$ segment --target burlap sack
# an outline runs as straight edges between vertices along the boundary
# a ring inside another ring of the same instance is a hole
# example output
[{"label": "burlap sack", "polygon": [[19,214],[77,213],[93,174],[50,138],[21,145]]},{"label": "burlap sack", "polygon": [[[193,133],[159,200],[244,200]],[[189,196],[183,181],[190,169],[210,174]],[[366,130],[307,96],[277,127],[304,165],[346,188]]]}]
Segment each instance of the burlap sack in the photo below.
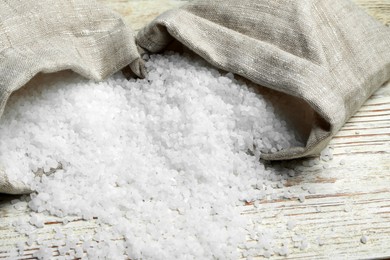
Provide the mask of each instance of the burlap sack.
[{"label": "burlap sack", "polygon": [[296,147],[273,154],[264,154],[263,159],[273,160],[290,159],[316,155],[321,151],[352,114],[364,103],[366,99],[390,77],[390,29],[373,19],[349,0],[199,0],[163,14],[137,34],[137,43],[151,53],[163,51],[170,43],[177,40],[218,68],[235,73],[263,86],[297,97],[306,101],[315,112],[311,125],[311,130],[304,147]]},{"label": "burlap sack", "polygon": [[[142,72],[137,68],[140,61],[132,31],[127,27],[119,16],[92,0],[41,0],[37,1],[25,0],[0,1],[0,116],[2,115],[6,102],[11,93],[24,85],[39,72],[47,73],[70,69],[90,79],[100,80],[130,64],[136,74]],[[0,164],[0,192],[9,193],[25,193],[29,190],[21,183],[10,183]]]}]

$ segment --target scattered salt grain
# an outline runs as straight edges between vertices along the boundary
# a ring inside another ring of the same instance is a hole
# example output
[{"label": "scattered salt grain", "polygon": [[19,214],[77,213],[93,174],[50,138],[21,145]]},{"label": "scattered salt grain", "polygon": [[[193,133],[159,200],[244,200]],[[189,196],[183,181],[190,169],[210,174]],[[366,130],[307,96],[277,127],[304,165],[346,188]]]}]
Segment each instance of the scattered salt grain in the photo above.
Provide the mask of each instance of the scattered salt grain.
[{"label": "scattered salt grain", "polygon": [[60,256],[64,256],[69,250],[68,248],[64,247],[60,247],[58,250]]},{"label": "scattered salt grain", "polygon": [[352,211],[352,207],[348,205],[344,208],[344,212],[351,212]]},{"label": "scattered salt grain", "polygon": [[44,226],[44,222],[42,218],[43,217],[41,217],[37,214],[33,214],[30,219],[29,222],[31,224],[39,228],[42,228]]},{"label": "scattered salt grain", "polygon": [[54,238],[57,240],[63,239],[65,237],[63,233],[62,234],[61,230],[57,229],[55,232],[55,234]]},{"label": "scattered salt grain", "polygon": [[283,246],[279,251],[279,255],[283,256],[287,256],[289,254],[289,250],[287,246],[288,245],[283,245]]},{"label": "scattered salt grain", "polygon": [[333,159],[332,149],[329,147],[326,148],[322,151],[320,155],[320,159],[326,162],[327,162]]},{"label": "scattered salt grain", "polygon": [[75,250],[75,257],[77,258],[81,258],[82,257],[84,253],[83,254],[83,249],[79,247],[76,247]]},{"label": "scattered salt grain", "polygon": [[290,220],[287,222],[287,226],[288,230],[293,230],[297,224],[296,221],[292,220]]},{"label": "scattered salt grain", "polygon": [[36,258],[45,260],[48,259],[52,259],[53,255],[53,252],[51,248],[47,247],[40,247],[38,251],[36,251],[33,255],[33,257],[37,257]]},{"label": "scattered salt grain", "polygon": [[39,237],[41,238],[37,238],[35,242],[37,243],[35,244],[42,245],[44,240],[42,239],[44,238]]},{"label": "scattered salt grain", "polygon": [[25,247],[25,243],[23,242],[18,242],[16,246],[18,251],[19,256],[20,255],[23,255],[24,253]]},{"label": "scattered salt grain", "polygon": [[[277,114],[271,102],[229,73],[224,75],[201,60],[194,60],[175,54],[149,56],[146,66],[149,73],[147,79],[127,81],[120,73],[99,84],[66,72],[55,75],[41,75],[40,84],[26,87],[11,96],[0,122],[0,160],[10,177],[21,180],[34,191],[28,200],[28,206],[34,213],[28,222],[36,228],[44,228],[42,213],[58,216],[75,216],[85,219],[97,218],[99,229],[92,241],[81,246],[81,237],[67,238],[58,229],[54,236],[66,244],[57,250],[62,257],[86,257],[90,259],[103,258],[109,255],[114,259],[125,258],[141,259],[206,258],[234,259],[238,257],[237,248],[246,241],[244,228],[247,224],[236,205],[243,205],[243,201],[253,201],[263,198],[277,199],[283,197],[283,175],[259,160],[260,154],[302,145],[295,137],[281,115]],[[41,259],[52,259],[53,250],[31,232],[26,243],[30,246],[35,242],[42,244],[34,256]],[[271,257],[274,251],[271,235],[266,235],[264,241],[264,257]],[[278,253],[285,256],[289,251],[284,246]],[[292,178],[296,170],[284,170]],[[305,197],[301,194],[298,199],[303,202]],[[66,225],[69,221],[65,218],[61,221]],[[328,152],[324,157],[331,158]]]},{"label": "scattered salt grain", "polygon": [[28,246],[32,246],[34,242],[34,240],[29,238],[26,242],[26,243]]},{"label": "scattered salt grain", "polygon": [[360,239],[360,241],[362,244],[366,244],[368,241],[368,240],[367,236],[363,235],[362,236]]},{"label": "scattered salt grain", "polygon": [[285,191],[283,194],[283,198],[287,199],[291,199],[293,196],[289,191]]},{"label": "scattered salt grain", "polygon": [[20,201],[16,203],[12,206],[17,210],[21,210],[25,209],[27,205],[26,204],[25,202],[21,201]]},{"label": "scattered salt grain", "polygon": [[272,256],[271,252],[267,250],[265,250],[263,254],[264,257],[269,258]]},{"label": "scattered salt grain", "polygon": [[306,160],[302,162],[302,165],[306,167],[311,167],[315,165],[314,161],[312,160]]},{"label": "scattered salt grain", "polygon": [[321,237],[317,237],[316,242],[317,240],[317,244],[320,246],[323,246],[324,244],[324,242],[322,238]]},{"label": "scattered salt grain", "polygon": [[300,249],[303,250],[307,249],[309,245],[308,241],[305,239],[301,241]]},{"label": "scattered salt grain", "polygon": [[295,171],[291,169],[289,171],[288,169],[288,174],[290,177],[294,177],[295,175]]},{"label": "scattered salt grain", "polygon": [[13,205],[21,201],[18,199],[14,199],[12,200],[11,201],[12,206]]},{"label": "scattered salt grain", "polygon": [[298,198],[298,199],[302,204],[305,200],[305,195],[304,194],[300,194]]}]

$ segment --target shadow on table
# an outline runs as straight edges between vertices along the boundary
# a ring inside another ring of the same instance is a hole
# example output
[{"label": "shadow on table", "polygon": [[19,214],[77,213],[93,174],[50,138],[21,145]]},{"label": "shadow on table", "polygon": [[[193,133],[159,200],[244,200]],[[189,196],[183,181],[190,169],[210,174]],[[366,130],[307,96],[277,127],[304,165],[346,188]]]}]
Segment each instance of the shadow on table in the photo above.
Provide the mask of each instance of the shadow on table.
[{"label": "shadow on table", "polygon": [[10,205],[12,200],[16,199],[20,199],[22,195],[12,195],[8,194],[0,193],[0,211],[4,206],[9,205]]}]

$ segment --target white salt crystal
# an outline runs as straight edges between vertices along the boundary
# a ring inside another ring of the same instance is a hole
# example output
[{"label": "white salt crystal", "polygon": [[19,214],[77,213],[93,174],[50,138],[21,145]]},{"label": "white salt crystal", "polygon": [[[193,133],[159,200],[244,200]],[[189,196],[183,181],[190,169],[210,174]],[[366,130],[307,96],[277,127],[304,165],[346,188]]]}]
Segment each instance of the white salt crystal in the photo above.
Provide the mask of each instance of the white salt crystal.
[{"label": "white salt crystal", "polygon": [[30,238],[26,241],[26,243],[28,246],[32,246],[32,245],[34,242],[34,240]]},{"label": "white salt crystal", "polygon": [[286,191],[283,193],[283,197],[286,199],[290,199],[294,196],[288,191]]},{"label": "white salt crystal", "polygon": [[12,206],[13,205],[21,201],[18,199],[14,199],[12,200],[11,201]]},{"label": "white salt crystal", "polygon": [[23,242],[18,242],[16,246],[18,251],[19,256],[20,255],[23,255],[24,253],[25,247],[25,243]]},{"label": "white salt crystal", "polygon": [[295,175],[295,171],[291,169],[289,171],[288,169],[288,174],[290,177],[294,177]]},{"label": "white salt crystal", "polygon": [[20,202],[22,201],[18,202],[12,206],[17,210],[22,210],[26,208],[27,204],[24,202]]},{"label": "white salt crystal", "polygon": [[46,165],[44,167],[43,165],[43,170],[46,174],[47,173],[50,171],[50,166]]},{"label": "white salt crystal", "polygon": [[368,240],[367,236],[363,235],[362,236],[360,239],[360,242],[364,244],[366,244]]},{"label": "white salt crystal", "polygon": [[[242,206],[243,202],[267,198],[277,199],[283,197],[283,172],[293,178],[296,171],[269,167],[259,160],[261,153],[269,153],[300,144],[281,115],[276,113],[269,96],[265,98],[229,73],[224,75],[200,60],[194,60],[175,54],[149,56],[146,64],[149,74],[147,79],[127,81],[120,73],[100,83],[89,81],[68,72],[55,75],[42,75],[40,83],[22,89],[11,96],[0,122],[0,162],[17,179],[24,180],[35,192],[30,195],[28,206],[31,210],[61,217],[75,216],[96,222],[101,229],[92,242],[79,249],[78,244],[82,239],[68,239],[65,246],[58,249],[60,255],[70,257],[86,256],[90,259],[104,258],[111,254],[113,259],[129,258],[138,259],[174,258],[219,259],[237,258],[237,247],[245,242],[246,219],[235,205]],[[31,215],[29,223],[39,228],[44,226],[42,214]],[[273,238],[270,234],[265,242],[265,257],[273,255]],[[43,245],[35,257],[52,258],[52,251]],[[36,240],[29,236],[27,243],[30,247]],[[58,229],[54,237],[64,239]],[[287,250],[283,247],[278,253],[287,254]],[[112,239],[124,236],[124,241]],[[69,222],[65,217],[64,226]]]},{"label": "white salt crystal", "polygon": [[287,246],[285,245],[279,250],[279,254],[282,256],[287,256],[289,254],[289,250]]},{"label": "white salt crystal", "polygon": [[63,239],[64,238],[64,234],[59,230],[57,231],[56,232],[54,238],[57,239]]},{"label": "white salt crystal", "polygon": [[311,167],[312,166],[310,161],[306,160],[302,162],[303,166],[307,167]]},{"label": "white salt crystal", "polygon": [[300,249],[303,250],[307,249],[309,244],[308,245],[308,241],[305,239],[301,241]]},{"label": "white salt crystal", "polygon": [[40,193],[39,193],[37,197],[41,200],[44,201],[48,201],[50,199],[50,195],[48,193],[42,192]]},{"label": "white salt crystal", "polygon": [[22,221],[19,219],[17,220],[16,220],[12,222],[12,226],[16,227],[20,225],[21,225]]},{"label": "white salt crystal", "polygon": [[288,230],[293,230],[297,224],[296,221],[292,220],[290,220],[287,222],[287,226]]},{"label": "white salt crystal", "polygon": [[317,237],[316,242],[317,240],[317,244],[320,246],[323,246],[324,244],[324,242],[322,238],[321,237]]},{"label": "white salt crystal", "polygon": [[44,224],[43,218],[36,214],[33,214],[30,219],[29,222],[31,224],[39,228],[41,228],[45,225]]},{"label": "white salt crystal", "polygon": [[302,204],[305,200],[305,195],[304,194],[300,194],[298,198],[298,199]]},{"label": "white salt crystal", "polygon": [[38,251],[34,252],[33,257],[38,257],[36,258],[41,259],[45,260],[48,259],[52,259],[52,254],[53,256],[52,249],[48,247],[43,246],[41,247],[40,247]]},{"label": "white salt crystal", "polygon": [[76,247],[75,250],[75,257],[77,258],[81,258],[83,255],[83,249],[79,247]]},{"label": "white salt crystal", "polygon": [[263,256],[267,258],[270,258],[272,256],[270,251],[266,250],[265,252],[264,250]]},{"label": "white salt crystal", "polygon": [[39,245],[42,245],[43,243],[43,238],[37,238],[35,242]]},{"label": "white salt crystal", "polygon": [[60,255],[60,256],[64,256],[68,251],[68,249],[64,247],[60,247],[58,250],[58,251]]}]

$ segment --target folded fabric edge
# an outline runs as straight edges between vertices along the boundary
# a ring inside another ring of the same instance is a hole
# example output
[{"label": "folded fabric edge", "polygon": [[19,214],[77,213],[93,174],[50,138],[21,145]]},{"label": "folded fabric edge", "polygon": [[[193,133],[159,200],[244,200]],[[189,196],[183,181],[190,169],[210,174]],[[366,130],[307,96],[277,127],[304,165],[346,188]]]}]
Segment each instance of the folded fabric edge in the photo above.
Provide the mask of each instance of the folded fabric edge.
[{"label": "folded fabric edge", "polygon": [[[7,50],[3,57],[4,65],[0,71],[0,75],[3,75],[4,79],[0,88],[2,91],[0,95],[0,119],[12,93],[23,87],[39,73],[53,73],[66,70],[70,70],[88,79],[99,81],[128,66],[137,62],[140,58],[139,54],[136,50],[132,52],[132,47],[128,46],[125,55],[118,56],[114,64],[110,64],[109,69],[102,70],[97,66],[93,67],[86,63],[79,64],[68,56],[58,56],[52,52],[48,52],[44,60],[36,56],[26,57],[22,53],[15,50]],[[10,181],[7,174],[6,170],[0,168],[0,193],[15,194],[24,194],[33,192],[25,184],[17,181]],[[133,40],[130,44],[135,44]]]},{"label": "folded fabric edge", "polygon": [[28,76],[19,78],[16,81],[8,90],[4,91],[0,97],[0,119],[8,100],[12,93],[23,87],[31,80],[40,73],[54,73],[67,70],[70,70],[88,79],[99,81],[101,81],[113,74],[121,70],[127,66],[138,63],[140,59],[139,57],[135,57],[130,59],[122,64],[121,66],[118,66],[118,70],[112,71],[106,75],[100,75],[96,73],[90,73],[88,72],[80,66],[74,64],[74,65],[65,64],[61,66],[61,65],[56,64],[55,68],[51,68],[51,66],[44,67],[38,67],[33,69],[27,67],[32,64],[26,63],[25,65],[26,69],[28,68],[29,72]]},{"label": "folded fabric edge", "polygon": [[[12,92],[8,90],[3,92],[0,96],[0,119],[2,115],[6,106],[8,100],[12,94],[14,92],[23,87],[39,73],[53,73],[62,71],[67,70],[71,70],[76,73],[82,76],[93,80],[100,81],[125,67],[135,63],[138,63],[139,57],[130,57],[127,61],[120,65],[120,69],[113,71],[107,75],[89,74],[83,68],[75,66],[70,66],[69,64],[65,64],[62,66],[56,66],[56,68],[44,67],[38,67],[31,71],[31,66],[28,76],[19,78],[11,88]],[[15,194],[27,194],[33,192],[26,185],[20,182],[14,181],[10,181],[5,171],[0,168],[0,193]],[[26,62],[26,68],[28,65]]]},{"label": "folded fabric edge", "polygon": [[270,154],[262,154],[260,159],[272,161],[289,160],[305,158],[314,157],[319,156],[323,149],[325,149],[332,137],[332,131],[328,131],[326,128],[322,128],[320,124],[315,124],[312,129],[309,137],[305,147],[293,147]]},{"label": "folded fabric edge", "polygon": [[32,192],[24,183],[16,181],[10,181],[7,174],[6,174],[4,170],[0,168],[0,193],[10,194],[15,195],[28,194]]},{"label": "folded fabric edge", "polygon": [[[158,17],[150,24],[138,33],[136,37],[136,43],[142,48],[151,53],[158,53],[165,50],[165,48],[173,42],[177,41],[188,48],[214,66],[225,71],[228,71],[246,78],[255,83],[268,88],[281,92],[281,91],[272,87],[257,82],[248,75],[243,74],[238,71],[233,71],[214,60],[210,56],[186,42],[182,39],[174,26],[170,26],[170,22],[169,22],[171,10]],[[297,97],[307,103],[314,111],[316,115],[316,119],[313,123],[312,129],[309,137],[304,147],[293,147],[271,154],[264,154],[260,157],[265,160],[275,161],[280,160],[289,160],[307,157],[313,157],[318,156],[325,147],[326,147],[334,133],[338,130],[334,128],[339,127],[335,122],[330,122],[331,118],[326,118],[326,115],[321,115],[317,112],[322,110],[315,107],[308,96],[301,97],[292,93],[282,92],[288,95]]]}]

